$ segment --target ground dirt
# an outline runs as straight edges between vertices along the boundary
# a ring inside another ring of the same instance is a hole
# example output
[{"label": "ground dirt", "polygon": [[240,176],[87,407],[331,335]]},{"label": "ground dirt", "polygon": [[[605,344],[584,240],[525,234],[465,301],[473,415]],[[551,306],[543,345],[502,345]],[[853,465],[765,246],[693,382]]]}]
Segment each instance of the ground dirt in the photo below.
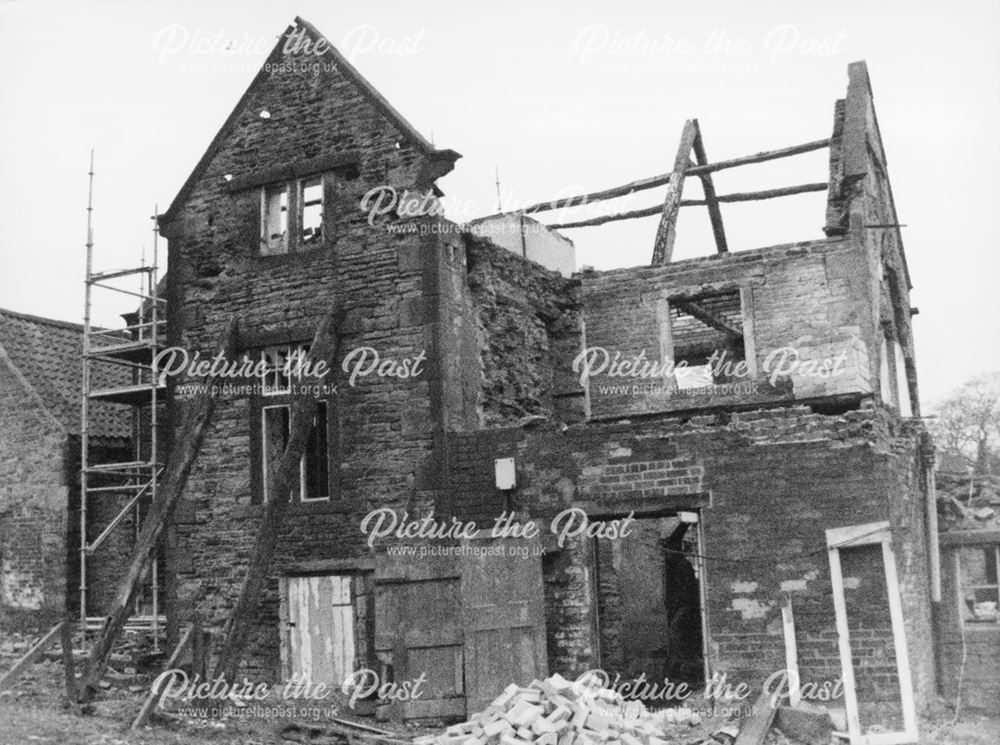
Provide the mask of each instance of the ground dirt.
[{"label": "ground dirt", "polygon": [[[292,742],[313,745],[374,745],[374,740],[336,736],[327,727],[331,726],[327,715],[309,704],[298,703],[301,715],[293,718],[272,715],[217,719],[184,715],[173,701],[167,716],[156,715],[149,725],[133,733],[128,727],[140,709],[148,686],[114,687],[102,691],[95,701],[92,713],[81,715],[65,701],[61,664],[52,661],[39,663],[18,680],[13,689],[0,694],[0,745],[287,745]],[[948,715],[921,722],[921,745],[997,745],[1000,741],[1000,718],[988,718],[969,712],[952,724]],[[695,745],[710,740],[711,733],[726,722],[706,722],[692,729],[675,745]],[[418,735],[439,730],[377,724],[398,734],[400,745]],[[768,745],[797,745],[773,728],[767,739]],[[357,717],[340,709],[335,716],[372,726],[376,724],[372,719]],[[288,708],[285,701],[269,701],[262,704]],[[280,730],[290,726],[295,729],[283,738]],[[833,739],[832,743],[840,745],[845,741]]]}]

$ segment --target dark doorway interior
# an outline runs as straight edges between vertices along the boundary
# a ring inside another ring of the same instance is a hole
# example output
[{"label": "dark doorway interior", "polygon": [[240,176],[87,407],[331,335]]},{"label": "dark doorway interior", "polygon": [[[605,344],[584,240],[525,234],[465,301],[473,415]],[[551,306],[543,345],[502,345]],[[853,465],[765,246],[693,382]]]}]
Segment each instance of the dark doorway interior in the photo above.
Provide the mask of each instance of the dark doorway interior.
[{"label": "dark doorway interior", "polygon": [[698,554],[698,525],[683,522],[677,517],[639,518],[628,536],[615,539],[595,539],[595,550],[602,666],[614,680],[618,675],[622,681],[645,680],[649,685],[641,697],[651,707],[668,703],[659,696],[667,682],[675,685],[683,682],[694,688],[704,683],[704,668],[700,584],[694,557]]}]

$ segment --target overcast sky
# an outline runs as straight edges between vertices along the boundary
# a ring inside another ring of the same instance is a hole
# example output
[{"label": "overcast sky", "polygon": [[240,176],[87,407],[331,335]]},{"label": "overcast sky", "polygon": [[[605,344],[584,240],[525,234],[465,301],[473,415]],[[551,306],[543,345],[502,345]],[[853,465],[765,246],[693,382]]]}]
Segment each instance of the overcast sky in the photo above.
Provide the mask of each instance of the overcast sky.
[{"label": "overcast sky", "polygon": [[[297,13],[316,25],[409,120],[438,146],[463,153],[454,172],[441,180],[452,218],[461,221],[495,212],[497,168],[504,209],[569,193],[605,188],[669,170],[684,119],[698,117],[710,160],[717,160],[829,137],[835,100],[845,95],[848,62],[867,59],[913,282],[918,363],[924,403],[930,403],[975,373],[1000,369],[1000,293],[996,293],[1000,224],[1000,10],[991,2],[771,2],[759,8],[746,2],[435,2],[180,2],[5,0],[0,8],[0,307],[73,321],[82,319],[87,165],[91,146],[96,150],[95,235],[97,269],[133,266],[152,248],[151,214],[166,208],[284,29]],[[826,196],[818,193],[760,203],[722,206],[727,235],[734,251],[821,237]],[[653,218],[566,231],[576,244],[578,264],[604,268],[648,263],[657,222]],[[716,174],[719,194],[827,180],[827,152],[821,151],[783,161]],[[675,257],[680,259],[713,251],[706,210],[687,207],[681,214]],[[647,207],[663,200],[661,189],[637,195],[611,209]],[[130,303],[100,307],[96,319],[110,324]],[[578,212],[543,216],[550,222],[582,216]],[[701,194],[690,179],[686,197]]]}]

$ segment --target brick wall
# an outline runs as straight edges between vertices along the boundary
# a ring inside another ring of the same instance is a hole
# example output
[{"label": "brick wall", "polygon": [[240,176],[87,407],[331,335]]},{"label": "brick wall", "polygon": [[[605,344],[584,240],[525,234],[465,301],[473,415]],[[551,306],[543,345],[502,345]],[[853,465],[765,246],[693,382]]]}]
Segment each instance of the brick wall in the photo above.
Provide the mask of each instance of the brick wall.
[{"label": "brick wall", "polygon": [[954,702],[960,699],[962,707],[994,713],[1000,712],[1000,677],[997,672],[1000,661],[1000,625],[967,625],[962,628],[958,610],[961,600],[956,581],[958,569],[957,555],[960,545],[942,546],[942,603],[938,641],[941,671],[941,694],[947,701]]},{"label": "brick wall", "polygon": [[4,356],[0,358],[0,627],[15,629],[37,629],[51,624],[65,612],[66,592],[66,515],[68,491],[64,468],[67,443],[66,430],[48,414],[41,403],[13,370]]},{"label": "brick wall", "polygon": [[[701,510],[708,600],[709,656],[712,670],[756,686],[785,663],[779,602],[786,592],[791,596],[796,619],[800,663],[804,680],[833,685],[840,675],[824,529],[889,519],[893,527],[916,693],[923,706],[933,696],[933,662],[924,558],[916,548],[921,542],[920,495],[910,478],[919,470],[915,437],[887,413],[870,408],[836,416],[817,414],[802,406],[784,409],[676,419],[552,427],[456,434],[451,437],[453,502],[457,511],[485,519],[508,506],[549,518],[564,507],[583,506],[594,519],[631,510],[650,515],[684,509]],[[844,551],[846,594],[861,701],[875,705],[898,698],[882,563]],[[559,637],[550,632],[552,668],[574,670],[596,662],[585,593],[577,588],[579,622],[573,625],[567,611],[566,582],[556,608],[552,590],[547,595],[550,618],[560,620]],[[514,456],[518,485],[511,495],[497,492],[492,479],[493,458]],[[601,640],[605,655],[615,656],[615,630],[606,628]]]},{"label": "brick wall", "polygon": [[[601,348],[627,359],[644,352],[646,360],[662,363],[670,358],[669,297],[681,295],[689,297],[708,292],[740,290],[746,355],[756,373],[744,379],[752,385],[752,390],[713,390],[710,396],[694,397],[663,393],[664,379],[610,375],[610,369],[592,377],[589,384],[591,411],[595,417],[750,404],[784,400],[867,395],[873,391],[872,350],[879,342],[870,331],[873,309],[863,248],[852,240],[831,239],[681,261],[662,267],[651,267],[582,274],[581,296],[587,348]],[[836,376],[811,374],[826,362],[831,365],[843,354]],[[771,355],[784,347],[795,349],[781,360]]]}]

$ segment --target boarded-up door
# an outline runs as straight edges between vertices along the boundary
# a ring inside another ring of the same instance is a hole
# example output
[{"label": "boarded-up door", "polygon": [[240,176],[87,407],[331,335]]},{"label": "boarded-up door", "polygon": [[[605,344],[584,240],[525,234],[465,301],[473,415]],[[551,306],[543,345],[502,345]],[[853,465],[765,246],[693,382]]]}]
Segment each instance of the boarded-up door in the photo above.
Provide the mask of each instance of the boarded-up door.
[{"label": "boarded-up door", "polygon": [[354,669],[355,661],[354,617],[351,593],[351,580],[350,576],[329,575],[287,577],[286,584],[289,671],[299,680],[326,684],[338,689]]},{"label": "boarded-up door", "polygon": [[465,712],[459,564],[455,556],[393,556],[383,552],[376,557],[375,582],[375,651],[384,671],[398,684],[424,677],[419,696],[411,700],[390,702],[376,710],[380,718],[405,719],[465,717]]},{"label": "boarded-up door", "polygon": [[467,704],[469,712],[480,711],[511,682],[526,686],[535,678],[544,678],[547,673],[547,659],[540,543],[537,537],[531,540],[507,538],[488,539],[484,538],[469,541],[463,555],[461,587],[465,636],[465,661]]}]

